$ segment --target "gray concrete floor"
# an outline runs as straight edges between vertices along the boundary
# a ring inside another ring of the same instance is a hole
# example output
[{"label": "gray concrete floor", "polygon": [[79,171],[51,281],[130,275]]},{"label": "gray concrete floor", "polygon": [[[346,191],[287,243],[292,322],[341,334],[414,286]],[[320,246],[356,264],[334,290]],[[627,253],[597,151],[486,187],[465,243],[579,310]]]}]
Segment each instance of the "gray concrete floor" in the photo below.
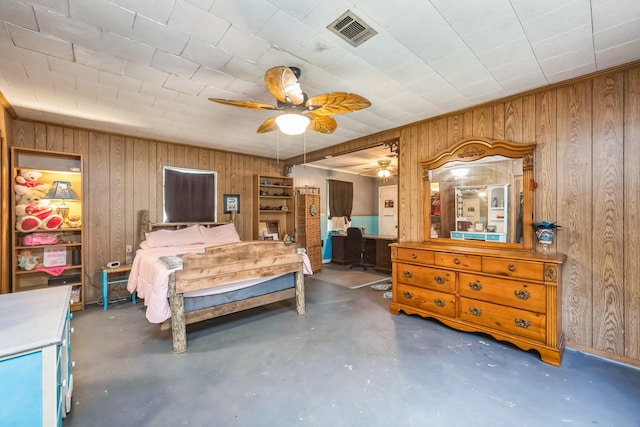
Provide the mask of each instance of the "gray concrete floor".
[{"label": "gray concrete floor", "polygon": [[172,354],[170,334],[145,321],[143,306],[125,302],[111,305],[107,312],[95,304],[73,316],[72,358],[77,363],[73,371],[75,386],[71,412],[62,424],[67,427],[130,426],[422,426],[596,426],[635,427],[640,426],[640,370],[567,349],[560,369],[543,363],[535,352],[525,352],[483,335],[458,332],[431,320],[406,315],[392,316],[382,292],[368,287],[352,290],[323,282],[307,277],[307,314],[296,316],[293,302],[279,303],[188,327],[188,353],[180,355]]}]

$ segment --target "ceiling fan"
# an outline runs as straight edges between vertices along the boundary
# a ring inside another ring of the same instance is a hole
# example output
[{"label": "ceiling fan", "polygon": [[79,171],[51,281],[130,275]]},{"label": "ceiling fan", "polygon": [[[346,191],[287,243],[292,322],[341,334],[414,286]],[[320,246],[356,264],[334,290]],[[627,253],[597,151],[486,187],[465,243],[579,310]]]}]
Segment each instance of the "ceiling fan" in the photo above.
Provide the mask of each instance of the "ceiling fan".
[{"label": "ceiling fan", "polygon": [[[273,117],[267,120],[257,129],[257,133],[265,133],[279,129],[284,133],[295,135],[303,133],[307,128],[314,131],[329,134],[335,132],[338,123],[331,116],[335,114],[347,113],[369,107],[371,103],[365,98],[359,95],[343,92],[332,92],[319,95],[309,98],[302,90],[298,81],[300,74],[300,69],[296,67],[277,66],[270,69],[265,73],[264,80],[268,89],[277,101],[276,106],[257,102],[230,100],[217,98],[208,98],[212,101],[228,105],[255,109],[284,111],[284,114]],[[291,129],[287,127],[289,121],[294,125]]]}]

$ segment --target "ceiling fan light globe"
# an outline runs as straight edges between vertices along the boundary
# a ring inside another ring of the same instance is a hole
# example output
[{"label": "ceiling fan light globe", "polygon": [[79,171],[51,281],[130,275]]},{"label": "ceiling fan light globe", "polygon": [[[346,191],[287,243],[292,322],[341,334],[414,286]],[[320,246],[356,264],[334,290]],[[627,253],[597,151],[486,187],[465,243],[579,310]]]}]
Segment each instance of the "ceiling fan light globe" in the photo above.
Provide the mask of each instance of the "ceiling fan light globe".
[{"label": "ceiling fan light globe", "polygon": [[386,178],[390,177],[391,174],[389,170],[387,169],[380,169],[377,174],[378,174],[378,176],[382,178]]},{"label": "ceiling fan light globe", "polygon": [[310,123],[310,119],[306,116],[299,114],[286,113],[279,116],[277,116],[275,120],[281,132],[288,135],[299,135],[305,132]]}]

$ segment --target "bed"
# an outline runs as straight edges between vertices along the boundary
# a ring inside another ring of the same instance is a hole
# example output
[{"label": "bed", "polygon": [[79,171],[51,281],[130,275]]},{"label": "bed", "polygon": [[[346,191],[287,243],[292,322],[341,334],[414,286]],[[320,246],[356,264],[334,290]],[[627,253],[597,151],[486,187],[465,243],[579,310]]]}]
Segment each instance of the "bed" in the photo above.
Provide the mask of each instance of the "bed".
[{"label": "bed", "polygon": [[[153,323],[159,323],[161,330],[172,330],[173,352],[182,353],[187,350],[186,325],[284,300],[295,299],[296,312],[300,315],[305,313],[304,284],[304,274],[312,274],[308,257],[294,246],[281,241],[241,241],[233,224],[195,224],[172,225],[175,229],[166,229],[167,224],[145,225],[144,239],[134,258],[127,288],[131,292],[136,292],[138,297],[144,299],[146,319]],[[143,212],[142,221],[146,218]]]}]

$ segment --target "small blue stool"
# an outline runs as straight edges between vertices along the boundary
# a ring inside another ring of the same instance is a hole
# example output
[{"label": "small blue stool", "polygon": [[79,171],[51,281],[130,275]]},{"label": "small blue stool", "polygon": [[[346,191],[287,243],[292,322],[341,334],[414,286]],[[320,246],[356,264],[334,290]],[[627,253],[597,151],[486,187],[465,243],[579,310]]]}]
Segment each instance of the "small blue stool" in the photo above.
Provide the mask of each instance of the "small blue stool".
[{"label": "small blue stool", "polygon": [[[125,265],[120,267],[112,268],[102,268],[102,288],[103,306],[104,310],[108,310],[108,286],[115,284],[128,282],[129,277],[128,277],[131,270],[131,265]],[[136,305],[136,292],[132,292],[132,303]],[[114,277],[111,281],[109,278],[109,274],[121,273]]]}]

